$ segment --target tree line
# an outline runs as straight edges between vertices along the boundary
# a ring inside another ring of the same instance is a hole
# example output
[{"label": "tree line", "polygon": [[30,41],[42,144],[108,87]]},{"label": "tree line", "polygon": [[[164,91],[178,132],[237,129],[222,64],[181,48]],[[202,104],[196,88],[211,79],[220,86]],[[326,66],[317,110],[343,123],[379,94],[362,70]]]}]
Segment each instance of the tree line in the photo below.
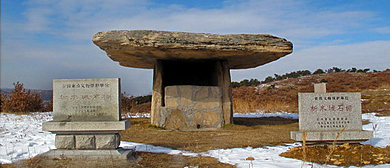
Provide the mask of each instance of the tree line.
[{"label": "tree line", "polygon": [[[313,72],[306,70],[295,71],[288,73],[282,75],[274,74],[274,76],[268,76],[262,81],[257,80],[259,79],[245,79],[239,82],[232,82],[232,87],[235,88],[243,86],[256,86],[260,84],[263,84],[275,81],[291,78],[298,78],[304,76],[315,74],[333,73],[342,72],[362,73],[366,73],[370,71],[370,69],[369,68],[363,69],[358,69],[354,67],[346,70],[337,67],[333,67],[325,70],[319,69],[318,69]],[[377,72],[377,70],[373,70],[373,72]]]}]

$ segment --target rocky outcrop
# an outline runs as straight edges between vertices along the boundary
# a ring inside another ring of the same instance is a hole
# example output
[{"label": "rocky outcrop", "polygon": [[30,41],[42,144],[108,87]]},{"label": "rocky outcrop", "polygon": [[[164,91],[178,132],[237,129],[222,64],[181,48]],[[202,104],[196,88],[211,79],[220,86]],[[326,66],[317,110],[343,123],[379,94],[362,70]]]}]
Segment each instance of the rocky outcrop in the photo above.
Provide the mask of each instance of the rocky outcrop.
[{"label": "rocky outcrop", "polygon": [[190,60],[203,59],[226,60],[230,69],[239,69],[256,67],[278,59],[292,52],[292,43],[284,39],[269,35],[257,34],[239,34],[223,35],[200,33],[174,32],[146,30],[138,30],[126,31],[108,31],[96,33],[93,38],[94,43],[107,53],[112,60],[119,62],[120,65],[128,67],[153,69],[157,60],[170,60],[181,59]]}]

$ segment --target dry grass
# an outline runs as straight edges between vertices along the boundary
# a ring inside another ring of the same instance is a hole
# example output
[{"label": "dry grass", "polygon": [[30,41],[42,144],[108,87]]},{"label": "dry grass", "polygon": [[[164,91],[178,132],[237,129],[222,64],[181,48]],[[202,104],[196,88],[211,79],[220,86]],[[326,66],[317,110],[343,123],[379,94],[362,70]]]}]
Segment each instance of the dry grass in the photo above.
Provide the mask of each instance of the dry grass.
[{"label": "dry grass", "polygon": [[295,107],[290,104],[286,103],[287,102],[273,101],[260,102],[252,101],[247,101],[240,98],[236,98],[233,102],[233,108],[235,113],[243,113],[254,112],[259,109],[262,109],[260,110],[265,112],[284,111],[294,111],[295,109]]},{"label": "dry grass", "polygon": [[182,150],[187,150],[197,152],[202,152],[214,149],[228,148],[245,147],[250,146],[255,147],[279,145],[288,142],[294,142],[289,139],[290,135],[290,131],[294,131],[298,130],[298,121],[296,120],[287,119],[276,117],[270,118],[234,118],[235,125],[227,125],[225,128],[213,131],[174,131],[157,129],[149,126],[150,124],[150,119],[131,119],[132,127],[120,133],[122,140],[142,143]]},{"label": "dry grass", "polygon": [[390,74],[390,70],[386,71],[367,73],[353,73],[345,72],[325,74],[311,75],[298,78],[287,79],[270,83],[267,85],[262,85],[254,87],[245,87],[233,88],[233,96],[234,112],[238,113],[247,112],[252,112],[258,110],[269,112],[277,111],[298,112],[298,92],[314,92],[313,85],[315,83],[319,83],[323,80],[327,80],[327,92],[362,92],[362,97],[369,100],[363,103],[363,112],[379,112],[385,114],[389,114],[390,98],[389,99]]},{"label": "dry grass", "polygon": [[[306,156],[306,160],[312,162],[323,164],[330,164],[340,166],[355,166],[374,165],[381,164],[390,163],[390,146],[384,148],[374,147],[370,145],[360,145],[356,144],[352,145],[348,144],[344,144],[339,146],[334,147],[330,147],[326,145],[320,146],[310,146],[305,149],[302,147],[291,148],[290,150],[280,155],[284,157],[293,158],[303,160]],[[306,153],[303,151],[306,150]]]},{"label": "dry grass", "polygon": [[0,165],[0,167],[9,168],[44,168],[48,167],[65,168],[75,167],[92,168],[114,168],[118,167],[149,168],[180,168],[188,166],[197,166],[201,168],[230,168],[235,166],[218,162],[215,158],[199,156],[195,157],[191,157],[179,155],[173,155],[157,153],[138,153],[142,159],[136,161],[114,160],[107,159],[105,160],[92,160],[70,159],[50,159],[43,157],[39,156],[29,159],[17,162],[12,164]]},{"label": "dry grass", "polygon": [[151,109],[151,102],[146,102],[148,103],[137,104],[133,106],[132,107],[129,112],[132,113],[150,113]]},{"label": "dry grass", "polygon": [[139,153],[142,158],[142,159],[139,163],[138,167],[143,168],[159,167],[164,168],[171,168],[175,167],[182,168],[187,166],[190,167],[194,167],[198,166],[200,168],[230,168],[235,167],[235,166],[223,163],[221,163],[214,158],[208,157],[204,157],[200,156],[196,157],[191,157],[179,155],[158,154],[154,153]]},{"label": "dry grass", "polygon": [[364,99],[362,103],[363,112],[379,112],[383,115],[390,115],[390,84],[388,85],[384,85],[375,89],[367,89],[362,91],[362,98]]}]

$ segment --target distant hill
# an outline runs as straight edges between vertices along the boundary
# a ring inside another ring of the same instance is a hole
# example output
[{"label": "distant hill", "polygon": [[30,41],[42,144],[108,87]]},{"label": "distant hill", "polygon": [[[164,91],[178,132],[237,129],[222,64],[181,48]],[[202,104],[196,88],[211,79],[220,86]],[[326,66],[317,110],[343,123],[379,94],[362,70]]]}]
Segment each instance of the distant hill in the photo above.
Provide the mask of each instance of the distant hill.
[{"label": "distant hill", "polygon": [[[30,89],[26,89],[26,91],[30,90],[30,92],[39,94],[45,102],[46,101],[51,101],[53,95],[53,91],[51,90],[46,90]],[[1,91],[2,94],[6,94],[9,95],[13,89],[6,88],[2,88]]]},{"label": "distant hill", "polygon": [[11,89],[2,88],[0,91],[1,94],[8,94],[6,95],[10,94],[10,90],[13,90]]},{"label": "distant hill", "polygon": [[351,72],[339,72],[319,74],[309,75],[296,78],[292,78],[275,81],[255,86],[244,86],[232,89],[233,97],[234,111],[239,113],[242,112],[252,112],[259,110],[267,112],[277,111],[298,112],[297,96],[299,92],[314,92],[313,84],[316,83],[327,82],[327,92],[362,92],[362,112],[380,112],[383,114],[390,114],[390,70],[385,71],[361,73]]}]

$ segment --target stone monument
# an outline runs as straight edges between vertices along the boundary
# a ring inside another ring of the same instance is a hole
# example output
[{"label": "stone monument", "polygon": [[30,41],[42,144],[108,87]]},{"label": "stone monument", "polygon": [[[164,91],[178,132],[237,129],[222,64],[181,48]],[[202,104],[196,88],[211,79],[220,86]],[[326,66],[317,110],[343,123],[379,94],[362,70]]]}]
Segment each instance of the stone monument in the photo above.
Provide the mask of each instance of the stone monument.
[{"label": "stone monument", "polygon": [[373,138],[373,135],[371,131],[363,131],[362,128],[361,102],[361,94],[357,92],[324,93],[326,89],[324,84],[320,84],[314,87],[321,89],[316,89],[320,93],[298,93],[299,119],[299,131],[291,131],[291,139],[298,141],[303,141],[304,132],[306,132],[306,141],[320,142],[323,141],[346,141],[355,142],[364,141]]},{"label": "stone monument", "polygon": [[94,43],[107,53],[108,57],[126,67],[154,69],[152,101],[151,124],[169,129],[198,129],[219,128],[226,124],[232,124],[232,103],[230,69],[238,69],[253,68],[276,60],[292,52],[292,43],[284,39],[269,35],[251,34],[219,35],[213,34],[159,31],[147,30],[135,30],[131,31],[109,31],[96,33],[93,39]]},{"label": "stone monument", "polygon": [[120,140],[119,131],[127,129],[130,125],[130,120],[121,120],[120,101],[120,78],[106,78],[104,79],[55,79],[53,82],[53,121],[43,123],[43,130],[52,132],[56,134],[55,139],[55,145],[58,150],[53,150],[46,154],[48,156],[58,157],[62,156],[74,158],[80,157],[101,158],[107,157],[117,159],[129,159],[131,151],[127,151],[119,148]]}]

